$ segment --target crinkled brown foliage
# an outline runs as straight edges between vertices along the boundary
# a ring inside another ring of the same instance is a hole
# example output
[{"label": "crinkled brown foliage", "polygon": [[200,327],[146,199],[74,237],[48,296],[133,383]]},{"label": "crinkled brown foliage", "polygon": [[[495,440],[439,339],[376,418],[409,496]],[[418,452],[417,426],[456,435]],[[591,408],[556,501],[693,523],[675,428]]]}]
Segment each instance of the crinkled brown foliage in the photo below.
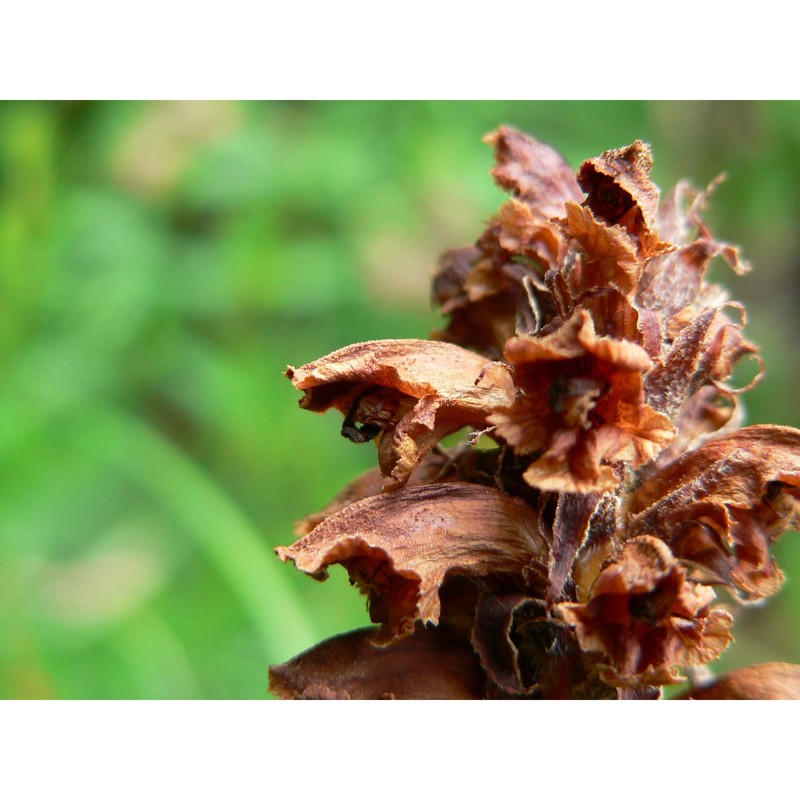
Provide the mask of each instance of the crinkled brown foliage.
[{"label": "crinkled brown foliage", "polygon": [[[309,411],[338,410],[343,416],[342,435],[356,444],[376,443],[378,466],[346,487],[326,508],[299,523],[295,545],[277,548],[278,555],[318,580],[339,563],[366,596],[372,621],[379,625],[327,641],[271,671],[271,690],[283,698],[649,698],[717,659],[732,641],[733,615],[716,605],[718,588],[726,587],[734,600],[760,599],[777,591],[783,577],[769,550],[785,529],[800,524],[800,431],[776,426],[740,428],[740,395],[761,377],[758,349],[744,337],[745,311],[706,277],[710,261],[721,256],[738,275],[750,269],[735,247],[715,239],[700,215],[714,186],[701,193],[682,182],[663,200],[651,179],[652,149],[641,140],[585,161],[575,174],[555,150],[506,125],[485,138],[495,151],[493,178],[510,195],[473,245],[445,253],[433,278],[432,296],[449,321],[431,340],[382,340],[352,345],[287,373]],[[692,686],[684,696],[693,698],[798,697],[800,666],[765,664]],[[730,384],[734,368],[744,356],[758,361],[758,375],[743,389]],[[462,444],[446,451],[440,440],[466,428]]]}]

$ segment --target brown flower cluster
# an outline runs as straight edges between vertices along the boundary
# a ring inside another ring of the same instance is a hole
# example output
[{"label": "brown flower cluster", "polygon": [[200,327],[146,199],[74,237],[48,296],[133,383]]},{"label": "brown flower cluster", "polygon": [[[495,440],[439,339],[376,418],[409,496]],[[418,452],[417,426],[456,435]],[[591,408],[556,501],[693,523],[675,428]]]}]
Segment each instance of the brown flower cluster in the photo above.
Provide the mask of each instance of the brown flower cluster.
[{"label": "brown flower cluster", "polygon": [[[276,549],[280,558],[319,580],[337,563],[366,595],[374,627],[336,637],[270,671],[270,689],[283,698],[653,698],[716,659],[732,642],[733,615],[716,604],[721,586],[738,602],[773,595],[783,580],[769,547],[789,527],[797,527],[800,492],[800,431],[778,426],[739,427],[741,389],[732,385],[733,368],[746,356],[760,366],[756,347],[743,336],[744,309],[705,277],[711,260],[720,256],[739,274],[749,269],[735,247],[715,239],[700,215],[709,194],[681,183],[663,201],[651,177],[651,147],[640,141],[583,162],[576,175],[553,149],[512,128],[502,127],[487,137],[497,160],[491,176],[510,195],[474,246],[445,253],[433,278],[433,295],[449,322],[429,340],[384,340],[356,344],[286,373],[310,411],[340,410],[343,435],[355,443],[376,442],[379,466],[351,483],[325,510],[302,521],[297,543]],[[769,663],[688,688],[691,697],[791,697],[800,691],[800,668]],[[462,445],[446,450],[440,440],[466,428]]]}]

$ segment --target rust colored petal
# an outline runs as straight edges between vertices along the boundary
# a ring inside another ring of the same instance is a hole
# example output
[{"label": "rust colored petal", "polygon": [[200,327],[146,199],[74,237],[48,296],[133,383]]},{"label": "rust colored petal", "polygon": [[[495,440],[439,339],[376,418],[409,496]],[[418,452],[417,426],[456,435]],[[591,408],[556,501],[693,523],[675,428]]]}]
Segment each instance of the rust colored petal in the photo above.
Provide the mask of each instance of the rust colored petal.
[{"label": "rust colored petal", "polygon": [[560,228],[552,224],[547,217],[535,211],[527,204],[512,198],[501,206],[498,218],[500,245],[510,253],[530,258],[548,268],[554,268],[563,258],[566,253],[566,243]]},{"label": "rust colored petal", "polygon": [[641,377],[651,364],[647,351],[635,342],[597,335],[590,311],[578,307],[567,321],[540,334],[513,337],[506,345],[505,358],[515,369],[515,382],[520,390],[512,405],[498,409],[488,417],[488,422],[496,426],[496,433],[514,447],[517,453],[541,453],[525,472],[525,479],[533,486],[546,491],[603,492],[613,488],[619,480],[610,462],[625,462],[637,467],[652,459],[676,434],[669,418],[645,404]]},{"label": "rust colored petal", "polygon": [[343,434],[355,441],[366,441],[383,433],[380,449],[380,461],[389,485],[394,487],[403,485],[417,465],[441,438],[466,426],[485,427],[487,415],[496,407],[508,404],[513,394],[513,381],[505,369],[493,366],[488,359],[450,343],[420,340],[381,340],[352,345],[299,368],[289,367],[286,374],[295,386],[306,393],[299,404],[310,410],[321,412],[333,407],[345,414]]},{"label": "rust colored petal", "polygon": [[703,685],[694,687],[691,691],[675,699],[715,700],[800,700],[800,665],[777,662],[768,662],[729,672]]},{"label": "rust colored petal", "polygon": [[590,312],[597,336],[630,341],[642,346],[651,357],[660,353],[662,336],[658,316],[652,312],[635,306],[629,298],[616,289],[610,287],[602,289],[597,289],[581,295],[580,306]]},{"label": "rust colored petal", "polygon": [[603,653],[609,662],[603,674],[604,680],[614,686],[630,687],[680,682],[679,667],[695,666],[715,660],[733,639],[730,633],[733,620],[727,613],[709,608],[715,597],[711,588],[688,581],[686,572],[663,541],[650,536],[639,536],[629,541],[615,561],[602,570],[592,586],[588,603],[563,603],[558,606],[564,619],[574,625],[579,642],[583,650]]},{"label": "rust colored petal", "polygon": [[478,660],[468,640],[457,632],[441,626],[435,629],[418,628],[413,634],[389,647],[376,646],[373,642],[376,629],[363,629],[328,639],[284,664],[270,667],[268,689],[282,699],[482,699],[485,695],[484,685],[485,679]]},{"label": "rust colored petal", "polygon": [[328,566],[341,562],[352,578],[368,595],[372,620],[383,623],[387,638],[410,634],[417,620],[437,624],[441,609],[439,591],[446,576],[467,575],[491,582],[491,575],[520,575],[532,560],[543,560],[546,547],[539,536],[537,514],[527,503],[492,488],[468,483],[449,483],[414,487],[372,497],[351,504],[315,527],[309,534],[291,546],[275,549],[283,561],[292,560],[297,568],[321,580],[326,578]]},{"label": "rust colored petal", "polygon": [[[789,527],[799,527],[798,500],[800,496],[800,430],[763,424],[713,438],[655,472],[630,498],[628,531],[632,534],[647,532],[664,538],[682,558],[710,566],[712,558],[721,559],[729,565],[725,571],[716,571],[717,578],[739,588],[752,599],[771,595],[779,587],[782,576],[769,552],[770,545]],[[709,535],[700,536],[698,529],[709,528]],[[713,556],[714,541],[719,543],[720,551]]]},{"label": "rust colored petal", "polygon": [[494,147],[497,165],[490,173],[501,187],[529,203],[545,217],[555,217],[563,214],[563,205],[566,200],[581,201],[583,196],[572,169],[554,149],[509,126],[503,126],[484,137],[484,141]]}]

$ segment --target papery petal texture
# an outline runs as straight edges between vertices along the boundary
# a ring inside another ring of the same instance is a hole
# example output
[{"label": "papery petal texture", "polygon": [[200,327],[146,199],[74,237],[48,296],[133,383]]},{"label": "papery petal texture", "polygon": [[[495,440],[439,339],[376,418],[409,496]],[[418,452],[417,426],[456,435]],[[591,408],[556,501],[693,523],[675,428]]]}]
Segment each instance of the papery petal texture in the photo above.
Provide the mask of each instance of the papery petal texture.
[{"label": "papery petal texture", "polygon": [[531,485],[544,490],[576,492],[608,491],[620,480],[608,462],[626,462],[637,468],[651,459],[676,435],[671,420],[645,404],[642,376],[652,362],[643,347],[630,341],[597,335],[592,318],[587,310],[578,308],[564,324],[538,336],[516,336],[506,344],[505,359],[514,366],[514,380],[520,391],[512,404],[491,414],[487,420],[496,427],[496,432],[520,453],[541,453],[524,475]]},{"label": "papery petal texture", "polygon": [[406,488],[355,502],[317,525],[309,534],[291,546],[275,549],[283,561],[292,560],[298,569],[318,579],[325,579],[328,567],[341,562],[352,578],[368,595],[372,621],[384,623],[384,640],[411,633],[417,620],[437,624],[441,612],[440,590],[446,578],[465,575],[491,583],[493,576],[512,585],[532,561],[545,559],[546,547],[539,533],[537,513],[522,501],[489,487],[457,482]]},{"label": "papery petal texture", "polygon": [[440,439],[466,426],[485,427],[488,414],[497,407],[508,404],[513,394],[513,382],[507,371],[479,355],[450,343],[421,340],[381,340],[352,345],[301,367],[288,367],[286,374],[295,386],[306,393],[299,404],[304,408],[320,412],[337,407],[345,416],[342,434],[358,443],[381,435],[379,454],[381,469],[389,487],[398,487],[405,483],[413,470]]},{"label": "papery petal texture", "polygon": [[655,472],[630,498],[628,534],[647,533],[664,539],[679,557],[702,565],[719,581],[737,588],[750,600],[774,594],[783,580],[768,548],[788,527],[798,527],[798,499],[800,495],[800,431],[786,427],[764,425],[750,427],[711,439]]},{"label": "papery petal texture", "polygon": [[681,678],[677,667],[699,665],[716,659],[732,641],[730,629],[734,620],[725,612],[709,608],[716,597],[712,588],[689,582],[685,568],[680,565],[664,542],[650,536],[639,536],[629,541],[615,560],[602,570],[593,585],[588,603],[562,603],[558,607],[564,619],[574,625],[581,649],[604,654],[609,666],[602,674],[605,681],[614,686],[629,687],[679,682]]}]

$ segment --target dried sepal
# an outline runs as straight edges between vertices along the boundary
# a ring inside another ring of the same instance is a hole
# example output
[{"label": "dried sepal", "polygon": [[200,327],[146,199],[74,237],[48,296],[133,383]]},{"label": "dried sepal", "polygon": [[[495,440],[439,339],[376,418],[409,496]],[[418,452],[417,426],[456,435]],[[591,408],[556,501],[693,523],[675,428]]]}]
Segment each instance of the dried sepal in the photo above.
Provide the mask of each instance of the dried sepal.
[{"label": "dried sepal", "polygon": [[470,576],[491,583],[493,576],[519,576],[532,560],[544,560],[545,546],[538,533],[537,513],[523,501],[488,487],[465,483],[448,483],[406,488],[354,502],[316,526],[309,534],[291,546],[275,549],[282,560],[292,560],[298,569],[320,580],[327,578],[327,568],[340,562],[348,571],[351,579],[368,594],[371,619],[384,625],[385,640],[411,633],[417,620],[436,624],[441,614],[440,589],[447,576]]},{"label": "dried sepal", "polygon": [[352,345],[301,367],[288,367],[286,374],[295,386],[305,392],[300,407],[320,412],[337,407],[345,416],[342,434],[355,441],[363,441],[380,436],[380,464],[388,487],[402,486],[415,468],[440,439],[466,426],[485,427],[487,415],[494,409],[508,403],[513,394],[513,385],[507,370],[492,365],[488,359],[450,343],[420,340],[381,340]]},{"label": "dried sepal", "polygon": [[686,570],[675,558],[663,541],[649,536],[639,536],[629,541],[616,559],[602,570],[593,584],[588,603],[562,603],[558,607],[563,618],[574,626],[581,649],[604,654],[608,665],[602,673],[603,680],[614,686],[629,687],[675,683],[683,680],[677,668],[700,665],[715,660],[733,640],[730,631],[733,621],[728,612],[710,609],[715,597],[713,589],[688,581]]},{"label": "dried sepal", "polygon": [[708,700],[800,700],[800,665],[777,662],[768,662],[735,670],[694,687],[687,693],[675,699]]},{"label": "dried sepal", "polygon": [[717,580],[742,591],[749,600],[772,595],[782,583],[782,575],[769,551],[770,545],[789,527],[798,527],[798,499],[800,495],[800,431],[782,426],[760,425],[714,437],[655,472],[630,498],[628,530],[630,534],[649,533],[664,539],[679,557],[695,562],[708,569]]},{"label": "dried sepal", "polygon": [[375,628],[362,629],[328,639],[285,663],[271,667],[269,673],[269,690],[282,699],[351,699],[355,700],[396,699],[483,699],[485,678],[476,655],[466,638],[445,626],[429,630],[420,626],[412,634],[388,648],[374,645]]}]

